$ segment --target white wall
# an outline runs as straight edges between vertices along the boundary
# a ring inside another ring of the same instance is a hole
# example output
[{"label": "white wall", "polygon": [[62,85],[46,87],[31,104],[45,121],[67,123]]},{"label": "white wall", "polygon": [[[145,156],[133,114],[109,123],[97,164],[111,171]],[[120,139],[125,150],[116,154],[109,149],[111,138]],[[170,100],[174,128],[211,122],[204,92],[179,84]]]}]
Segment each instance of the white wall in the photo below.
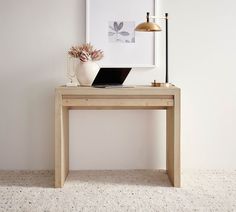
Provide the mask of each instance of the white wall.
[{"label": "white wall", "polygon": [[[66,51],[72,44],[85,42],[85,0],[24,0],[20,1],[12,0],[0,0],[0,94],[1,98],[0,111],[0,169],[53,169],[53,119],[54,87],[66,82],[65,74],[66,68]],[[233,0],[217,1],[209,0],[201,3],[196,0],[163,1],[165,5],[159,0],[159,14],[167,10],[170,14],[170,80],[182,88],[182,168],[236,168],[236,160],[234,152],[236,146],[236,140],[234,135],[236,119],[236,89],[233,81],[236,76],[235,71],[234,55],[236,48],[236,30],[233,23],[236,18],[234,11],[236,4]],[[139,168],[165,168],[165,162],[165,121],[163,112],[141,111],[71,111],[70,120],[71,169],[116,169]],[[145,84],[154,79],[163,79],[163,62],[157,71],[137,70],[130,75],[126,83]],[[160,62],[164,60],[162,46],[159,50]],[[164,32],[158,37],[161,42]]]},{"label": "white wall", "polygon": [[182,88],[182,157],[183,167],[194,168],[236,168],[236,158],[235,154],[236,144],[235,130],[236,116],[236,87],[235,82],[236,74],[235,70],[236,32],[235,22],[236,18],[235,7],[236,9],[236,2],[232,0],[224,0],[226,1],[214,0],[201,1],[193,0],[187,0],[175,1],[168,1],[167,7],[171,15],[171,38],[170,42],[171,48],[171,64],[170,62],[171,75],[175,83]]},{"label": "white wall", "polygon": [[66,52],[69,46],[79,41],[84,39],[85,6],[83,1],[73,0],[68,1],[50,0],[0,0],[0,94],[1,98],[0,111],[0,169],[48,169],[53,167],[53,147],[54,87],[59,85],[65,83],[66,58]]}]

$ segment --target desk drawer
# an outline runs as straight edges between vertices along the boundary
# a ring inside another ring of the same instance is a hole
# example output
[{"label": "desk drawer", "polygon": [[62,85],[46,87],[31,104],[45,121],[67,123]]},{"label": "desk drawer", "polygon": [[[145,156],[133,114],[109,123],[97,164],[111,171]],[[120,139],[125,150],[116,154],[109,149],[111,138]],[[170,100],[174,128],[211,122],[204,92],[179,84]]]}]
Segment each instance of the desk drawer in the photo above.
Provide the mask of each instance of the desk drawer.
[{"label": "desk drawer", "polygon": [[88,109],[93,108],[100,109],[98,108],[104,109],[102,108],[110,109],[108,108],[115,109],[131,108],[144,109],[149,109],[161,108],[165,109],[166,107],[170,107],[174,106],[174,100],[172,99],[159,98],[157,99],[134,99],[136,98],[130,99],[106,99],[95,99],[91,98],[93,99],[86,98],[88,99],[64,99],[62,100],[62,104],[63,106],[74,107]]}]

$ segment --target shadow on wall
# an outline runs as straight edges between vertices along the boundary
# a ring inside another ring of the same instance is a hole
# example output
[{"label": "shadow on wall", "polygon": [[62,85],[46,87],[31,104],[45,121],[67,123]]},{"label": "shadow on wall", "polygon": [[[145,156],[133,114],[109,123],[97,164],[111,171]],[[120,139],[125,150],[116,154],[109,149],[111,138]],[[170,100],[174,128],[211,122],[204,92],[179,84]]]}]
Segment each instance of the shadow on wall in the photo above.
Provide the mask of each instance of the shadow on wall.
[{"label": "shadow on wall", "polygon": [[166,111],[162,111],[158,110],[160,111],[151,111],[147,114],[148,118],[148,142],[147,140],[148,153],[149,159],[148,157],[149,164],[148,168],[154,169],[158,168],[159,169],[166,169],[166,118]]}]

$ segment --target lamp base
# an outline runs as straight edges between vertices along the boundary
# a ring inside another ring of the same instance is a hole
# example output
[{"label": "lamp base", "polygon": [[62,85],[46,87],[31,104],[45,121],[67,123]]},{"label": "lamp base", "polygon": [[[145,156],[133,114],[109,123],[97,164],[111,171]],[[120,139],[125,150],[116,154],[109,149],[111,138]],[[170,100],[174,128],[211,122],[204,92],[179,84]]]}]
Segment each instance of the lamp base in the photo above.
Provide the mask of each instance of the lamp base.
[{"label": "lamp base", "polygon": [[157,82],[154,80],[155,81],[151,83],[151,86],[154,87],[169,87],[174,86],[170,83]]}]

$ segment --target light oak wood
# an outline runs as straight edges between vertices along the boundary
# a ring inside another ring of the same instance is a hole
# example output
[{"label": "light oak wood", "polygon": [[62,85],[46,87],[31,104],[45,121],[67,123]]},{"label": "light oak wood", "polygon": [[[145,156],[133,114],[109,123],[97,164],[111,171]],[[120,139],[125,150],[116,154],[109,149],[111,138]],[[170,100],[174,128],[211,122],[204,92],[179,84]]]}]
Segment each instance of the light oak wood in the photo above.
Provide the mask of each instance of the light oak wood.
[{"label": "light oak wood", "polygon": [[62,101],[62,105],[67,107],[69,106],[74,107],[72,106],[83,107],[117,107],[121,109],[122,109],[122,107],[147,107],[155,107],[164,106],[168,107],[173,106],[174,103],[172,99],[92,99],[89,97],[86,98],[88,99],[63,99]]},{"label": "light oak wood", "polygon": [[174,98],[175,102],[175,106],[173,107],[167,108],[166,115],[166,166],[167,172],[170,180],[173,186],[178,187],[182,186],[181,185],[181,181],[180,154],[180,92],[177,92]]},{"label": "light oak wood", "polygon": [[[63,95],[63,99],[88,99],[86,98],[93,99],[114,99],[114,95],[85,95],[87,96],[81,95]],[[156,95],[132,95],[134,96],[130,95],[117,95],[116,94],[115,99],[156,99]],[[162,95],[158,96],[158,99],[174,99],[174,96],[168,95]]]},{"label": "light oak wood", "polygon": [[86,96],[95,95],[108,96],[106,95],[113,96],[129,96],[136,95],[140,96],[151,95],[161,95],[159,96],[168,95],[174,95],[175,93],[179,88],[172,86],[167,88],[165,87],[159,87],[141,86],[137,86],[133,88],[109,88],[105,89],[103,88],[83,87],[67,87],[64,86],[56,88],[56,91],[60,93],[64,96],[69,95],[79,95]]},{"label": "light oak wood", "polygon": [[74,109],[163,109],[167,110],[166,120],[167,126],[167,149],[166,147],[167,154],[166,163],[167,169],[167,173],[171,182],[176,187],[181,187],[180,156],[180,89],[174,86],[168,87],[158,87],[140,86],[133,88],[113,88],[105,89],[89,87],[65,87],[63,86],[56,88],[55,101],[55,187],[59,188],[63,187],[65,181],[69,171],[69,110]]},{"label": "light oak wood", "polygon": [[55,187],[58,188],[63,187],[66,178],[69,172],[69,113],[68,108],[63,106],[62,103],[62,96],[57,91],[56,95],[55,104]]}]

